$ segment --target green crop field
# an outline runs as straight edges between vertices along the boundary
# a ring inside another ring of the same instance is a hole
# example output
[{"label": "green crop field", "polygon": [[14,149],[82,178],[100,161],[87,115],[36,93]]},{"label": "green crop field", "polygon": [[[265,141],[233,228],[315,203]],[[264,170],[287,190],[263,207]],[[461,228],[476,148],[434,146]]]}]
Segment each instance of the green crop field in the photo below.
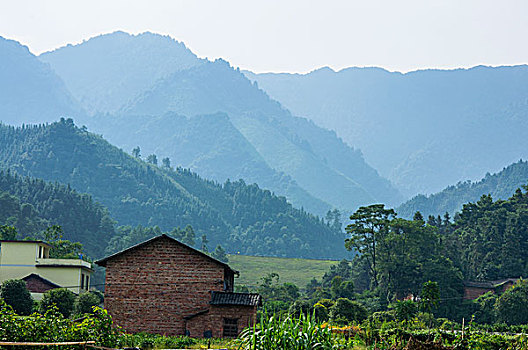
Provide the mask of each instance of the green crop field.
[{"label": "green crop field", "polygon": [[280,276],[279,283],[291,282],[303,289],[310,280],[315,277],[320,281],[325,272],[333,265],[338,263],[337,261],[290,258],[262,257],[238,255],[229,255],[229,265],[234,269],[240,272],[240,277],[235,280],[235,285],[257,286],[261,278],[269,273],[274,272]]}]

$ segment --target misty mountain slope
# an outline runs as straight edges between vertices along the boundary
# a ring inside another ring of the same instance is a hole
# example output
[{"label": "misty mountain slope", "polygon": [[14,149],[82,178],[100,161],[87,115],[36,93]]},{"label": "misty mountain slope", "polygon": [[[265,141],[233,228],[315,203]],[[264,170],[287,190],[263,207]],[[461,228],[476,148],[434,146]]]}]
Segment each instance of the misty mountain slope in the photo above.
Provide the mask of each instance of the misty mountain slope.
[{"label": "misty mountain slope", "polygon": [[158,117],[128,115],[124,117],[101,115],[97,116],[96,124],[100,125],[99,130],[109,141],[118,143],[126,150],[131,150],[141,144],[141,151],[144,157],[150,154],[156,154],[159,162],[165,157],[169,157],[172,164],[176,164],[185,168],[189,168],[207,178],[221,182],[229,179],[234,180],[243,179],[248,183],[258,182],[260,186],[271,189],[286,196],[294,206],[303,207],[307,210],[314,213],[326,213],[332,206],[310,195],[288,176],[277,172],[270,168],[263,158],[234,126],[225,114],[202,115],[189,118],[173,113],[166,113]]},{"label": "misty mountain slope", "polygon": [[348,174],[354,174],[354,179],[364,187],[374,198],[375,202],[383,202],[390,206],[401,202],[404,198],[395,187],[387,180],[379,175],[379,173],[365,162],[362,152],[349,146],[341,138],[337,137],[335,131],[320,128],[313,123],[313,121],[302,118],[295,117],[280,120],[280,125],[286,127],[290,130],[294,130],[301,140],[308,140],[312,152],[322,159],[325,164],[327,164],[345,176]]},{"label": "misty mountain slope", "polygon": [[53,68],[63,79],[71,92],[89,112],[114,112],[131,99],[148,88],[156,81],[176,71],[194,66],[201,62],[184,44],[169,37],[147,32],[136,35],[132,35],[122,32],[115,32],[92,38],[78,45],[70,45],[39,55],[41,60],[50,64]]},{"label": "misty mountain slope", "polygon": [[479,67],[447,71],[439,70],[416,71],[405,74],[389,72],[378,68],[350,68],[335,72],[326,67],[304,75],[294,74],[246,74],[272,97],[280,102],[294,114],[308,117],[318,125],[334,130],[345,141],[361,149],[367,161],[391,180],[408,195],[438,191],[450,184],[463,180],[480,178],[488,171],[497,171],[506,165],[526,156],[528,143],[525,132],[528,122],[528,66],[515,66],[511,67]]},{"label": "misty mountain slope", "polygon": [[55,120],[62,116],[77,116],[83,112],[66,88],[62,81],[47,64],[41,62],[26,47],[15,41],[0,37],[0,122],[17,125],[25,123],[41,123]]},{"label": "misty mountain slope", "polygon": [[[290,113],[279,104],[271,99],[225,61],[217,60],[174,74],[167,78],[159,81],[151,90],[138,97],[133,103],[123,108],[122,114],[150,114],[157,115],[170,111],[188,115],[211,113],[219,111],[227,113],[235,126],[255,148],[272,168],[289,175],[302,187],[315,196],[339,208],[352,209],[360,205],[382,200],[390,202],[397,202],[399,198],[396,190],[385,192],[377,198],[370,193],[370,189],[366,186],[372,177],[377,177],[380,183],[388,184],[372,169],[366,182],[361,176],[363,169],[368,166],[358,152],[342,144],[333,133],[329,133],[304,120],[288,121],[293,119]],[[328,151],[346,153],[351,161],[346,167],[336,168],[323,159],[320,154],[313,151],[316,144],[315,140],[320,143],[339,144],[341,150],[331,150],[327,147]],[[300,136],[301,132],[310,137],[304,138]],[[302,128],[311,129],[308,133]],[[356,172],[356,167],[362,170]]]},{"label": "misty mountain slope", "polygon": [[446,211],[452,216],[458,211],[462,209],[462,205],[469,202],[477,202],[481,196],[490,194],[494,200],[501,199],[507,199],[512,196],[516,189],[528,184],[528,162],[522,160],[510,165],[499,172],[492,175],[488,173],[484,178],[477,182],[465,181],[446,188],[440,192],[427,196],[419,195],[404,203],[396,209],[397,213],[402,217],[411,218],[416,211],[420,211],[426,217],[430,215],[443,215]]},{"label": "misty mountain slope", "polygon": [[222,244],[230,252],[249,254],[301,257],[342,257],[345,252],[343,245],[344,235],[314,216],[291,206],[284,197],[278,197],[254,184],[249,186],[242,181],[228,182],[222,185],[203,179],[191,171],[179,168],[169,169],[148,164],[125,153],[102,138],[74,125],[71,119],[63,119],[59,122],[43,126],[29,126],[17,128],[0,125],[0,167],[11,169],[17,173],[70,184],[74,189],[88,193],[108,208],[111,215],[119,224],[152,226],[159,225],[162,230],[170,230],[176,226],[184,227],[189,224],[195,229],[197,238],[206,233],[211,245]]}]

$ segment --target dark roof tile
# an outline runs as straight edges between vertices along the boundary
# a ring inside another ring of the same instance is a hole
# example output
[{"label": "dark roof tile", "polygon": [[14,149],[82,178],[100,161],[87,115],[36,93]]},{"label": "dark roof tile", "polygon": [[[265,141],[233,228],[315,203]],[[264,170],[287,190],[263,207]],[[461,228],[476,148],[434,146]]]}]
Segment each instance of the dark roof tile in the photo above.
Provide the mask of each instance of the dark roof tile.
[{"label": "dark roof tile", "polygon": [[262,306],[262,300],[260,295],[255,293],[240,293],[224,292],[220,292],[212,291],[212,297],[210,303],[212,305],[231,305],[254,306]]},{"label": "dark roof tile", "polygon": [[58,288],[62,288],[61,286],[47,279],[46,279],[39,275],[34,273],[31,273],[31,274],[24,277],[20,280],[27,282],[33,279],[34,280],[38,280],[43,283],[50,287],[50,289]]},{"label": "dark roof tile", "polygon": [[509,278],[505,279],[490,281],[465,281],[464,284],[466,287],[470,287],[488,289],[493,289],[503,285],[503,284],[508,283],[516,283],[516,281],[520,279],[517,278]]}]

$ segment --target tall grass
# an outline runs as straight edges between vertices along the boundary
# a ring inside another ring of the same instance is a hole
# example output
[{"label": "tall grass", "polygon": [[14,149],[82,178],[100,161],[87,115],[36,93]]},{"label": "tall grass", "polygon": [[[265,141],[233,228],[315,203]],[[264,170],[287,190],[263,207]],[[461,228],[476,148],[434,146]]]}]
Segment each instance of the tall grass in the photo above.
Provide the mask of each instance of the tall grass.
[{"label": "tall grass", "polygon": [[321,323],[316,321],[314,317],[302,314],[298,317],[288,316],[284,318],[275,315],[269,316],[265,314],[261,316],[260,321],[251,328],[244,330],[234,342],[238,349],[253,350],[274,350],[278,349],[289,350],[319,350],[342,349],[343,347],[337,344],[337,336],[333,335],[331,331],[328,327],[322,327]]}]

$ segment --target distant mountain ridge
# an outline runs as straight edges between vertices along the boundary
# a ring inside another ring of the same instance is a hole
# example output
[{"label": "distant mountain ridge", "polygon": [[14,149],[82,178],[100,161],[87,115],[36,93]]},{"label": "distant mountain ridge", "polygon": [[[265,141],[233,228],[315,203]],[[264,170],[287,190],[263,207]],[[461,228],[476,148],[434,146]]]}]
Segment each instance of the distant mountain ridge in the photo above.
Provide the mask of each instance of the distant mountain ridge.
[{"label": "distant mountain ridge", "polygon": [[[75,95],[83,101],[87,110],[100,112],[84,123],[125,150],[139,145],[145,154],[156,153],[160,158],[169,156],[173,162],[192,169],[219,181],[242,178],[258,183],[288,198],[293,204],[322,215],[330,207],[352,210],[361,205],[377,202],[400,204],[404,197],[394,187],[365,162],[360,152],[347,145],[333,133],[322,129],[302,118],[295,118],[277,102],[272,100],[226,61],[220,60],[213,62],[198,59],[180,43],[171,39],[148,33],[135,36],[119,32],[91,39],[82,44],[63,48],[41,55],[41,59],[48,61],[70,86],[77,86]],[[210,130],[207,125],[194,123],[191,130],[186,131],[189,123],[174,124],[173,115],[183,115],[191,119],[198,115],[221,115],[217,112],[226,114],[229,120],[220,120],[224,124],[215,134],[223,142],[191,142],[207,138],[209,134],[198,135],[200,127]],[[152,52],[169,52],[160,74],[144,76],[140,72],[158,64],[161,58],[151,59]],[[138,59],[131,60],[131,55],[119,56],[105,50],[112,42],[119,53],[133,47],[132,52],[138,52]],[[115,76],[118,80],[99,83],[98,77],[103,71],[100,66],[109,77]],[[184,127],[171,135],[170,129],[162,130],[163,124]],[[121,81],[136,81],[138,88],[128,89]],[[70,69],[76,66],[87,68],[82,74]],[[148,129],[145,125],[157,126],[155,132]],[[97,64],[88,61],[97,54]],[[112,90],[112,95],[100,93],[108,89]],[[195,137],[191,138],[185,132],[194,133]],[[194,159],[181,155],[194,154]],[[140,135],[135,146],[131,144]],[[240,150],[242,144],[250,146]],[[124,104],[117,108],[117,101]],[[142,120],[143,125],[138,125],[138,120]]]},{"label": "distant mountain ridge", "polygon": [[469,69],[443,70],[425,70],[406,73],[390,72],[380,68],[348,68],[336,72],[327,67],[305,74],[256,74],[244,72],[252,81],[296,115],[301,115],[311,119],[318,125],[336,131],[338,136],[362,150],[366,160],[394,183],[407,196],[423,193],[434,193],[449,185],[466,179],[477,180],[489,171],[498,171],[508,164],[528,156],[528,139],[525,131],[528,126],[528,65],[506,67],[488,67],[480,66]]},{"label": "distant mountain ridge", "polygon": [[28,48],[15,41],[0,37],[0,122],[10,124],[20,125],[24,123],[41,123],[64,116],[74,115],[82,118],[84,112],[67,89],[59,76],[46,64],[42,62],[30,52]]},{"label": "distant mountain ridge", "polygon": [[89,113],[106,112],[114,112],[160,79],[173,72],[195,66],[203,61],[186,48],[184,44],[169,37],[147,32],[135,35],[119,31],[114,33],[100,35],[76,45],[69,45],[40,55],[38,59],[51,65],[63,79],[71,92]]},{"label": "distant mountain ridge", "polygon": [[521,160],[518,162],[510,165],[499,172],[494,174],[487,174],[484,178],[477,182],[466,181],[448,187],[440,192],[427,196],[419,195],[406,202],[399,206],[396,210],[399,216],[407,218],[411,218],[416,211],[420,211],[424,217],[442,215],[447,212],[452,216],[462,209],[462,205],[469,202],[476,203],[482,195],[486,195],[490,194],[494,200],[501,199],[505,200],[509,198],[514,194],[516,189],[528,185],[528,162]]}]

